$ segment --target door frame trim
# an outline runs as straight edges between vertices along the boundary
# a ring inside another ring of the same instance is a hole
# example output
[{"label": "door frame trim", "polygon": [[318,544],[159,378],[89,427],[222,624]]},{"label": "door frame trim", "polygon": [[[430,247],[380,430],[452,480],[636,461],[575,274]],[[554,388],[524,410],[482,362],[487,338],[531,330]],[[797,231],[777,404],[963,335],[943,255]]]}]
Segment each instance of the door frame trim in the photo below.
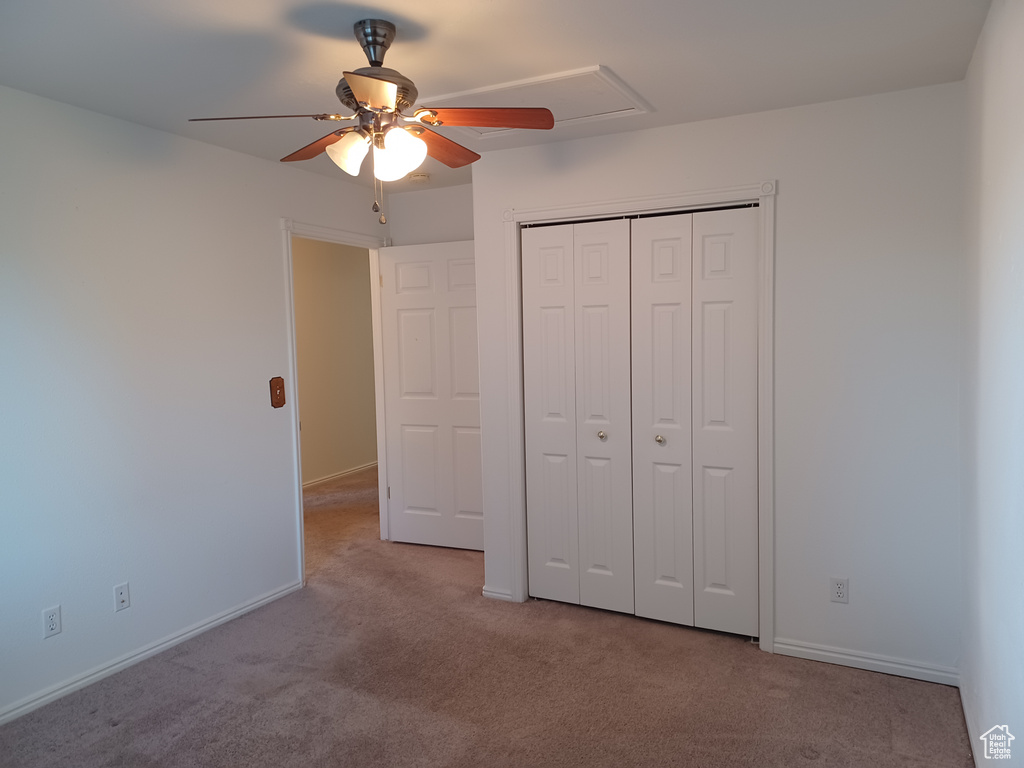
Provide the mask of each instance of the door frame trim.
[{"label": "door frame trim", "polygon": [[508,368],[511,385],[507,404],[509,429],[508,460],[510,526],[508,536],[511,557],[512,587],[510,595],[494,595],[520,602],[528,599],[525,490],[525,436],[523,398],[521,259],[520,229],[527,224],[549,224],[605,217],[677,212],[720,204],[758,203],[760,218],[758,266],[758,457],[759,645],[763,651],[774,652],[774,309],[775,219],[776,180],[765,180],[753,184],[698,190],[675,194],[528,209],[508,209],[503,212],[506,301],[506,338],[513,340],[508,346]]},{"label": "door frame trim", "polygon": [[383,384],[383,357],[380,333],[380,306],[378,249],[385,245],[383,239],[335,228],[298,222],[290,218],[282,218],[280,222],[283,242],[286,314],[286,337],[288,360],[288,377],[291,384],[291,396],[286,404],[292,423],[292,447],[296,510],[297,515],[299,580],[305,586],[304,530],[301,461],[301,440],[299,420],[299,405],[294,290],[292,236],[368,249],[369,255],[371,304],[376,411],[379,505],[381,538],[386,539],[388,530],[386,485],[387,481],[386,448],[384,441]]}]

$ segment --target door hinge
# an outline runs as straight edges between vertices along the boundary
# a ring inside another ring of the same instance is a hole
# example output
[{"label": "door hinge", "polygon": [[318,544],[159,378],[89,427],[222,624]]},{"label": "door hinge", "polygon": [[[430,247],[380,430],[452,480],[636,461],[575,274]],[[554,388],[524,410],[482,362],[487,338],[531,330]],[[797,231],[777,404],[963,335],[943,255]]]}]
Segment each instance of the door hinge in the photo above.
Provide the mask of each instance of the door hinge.
[{"label": "door hinge", "polygon": [[379,279],[380,287],[383,287],[384,285],[383,275],[381,274],[379,274]]},{"label": "door hinge", "polygon": [[387,486],[387,497],[390,501],[390,486]]}]

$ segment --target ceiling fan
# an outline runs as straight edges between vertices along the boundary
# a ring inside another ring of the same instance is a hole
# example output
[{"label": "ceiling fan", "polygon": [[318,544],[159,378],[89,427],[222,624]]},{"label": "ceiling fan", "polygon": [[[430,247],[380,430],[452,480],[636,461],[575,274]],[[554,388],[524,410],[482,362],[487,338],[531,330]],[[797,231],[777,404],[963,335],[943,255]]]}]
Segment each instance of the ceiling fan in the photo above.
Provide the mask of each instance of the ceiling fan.
[{"label": "ceiling fan", "polygon": [[[427,107],[413,110],[418,94],[415,84],[396,70],[383,67],[383,57],[397,34],[393,22],[379,19],[365,19],[354,24],[354,33],[368,59],[369,66],[344,72],[336,90],[339,100],[355,113],[347,116],[337,114],[271,115],[236,117],[196,118],[189,122],[306,117],[319,121],[334,121],[351,123],[282,158],[282,162],[308,160],[324,152],[348,174],[357,175],[364,159],[371,150],[375,183],[374,212],[380,210],[376,192],[378,182],[399,180],[417,168],[428,155],[451,168],[458,168],[479,160],[481,155],[430,129],[441,125],[503,128],[550,129],[555,125],[552,113],[547,108],[499,107],[462,108]],[[382,213],[379,221],[386,223]]]}]

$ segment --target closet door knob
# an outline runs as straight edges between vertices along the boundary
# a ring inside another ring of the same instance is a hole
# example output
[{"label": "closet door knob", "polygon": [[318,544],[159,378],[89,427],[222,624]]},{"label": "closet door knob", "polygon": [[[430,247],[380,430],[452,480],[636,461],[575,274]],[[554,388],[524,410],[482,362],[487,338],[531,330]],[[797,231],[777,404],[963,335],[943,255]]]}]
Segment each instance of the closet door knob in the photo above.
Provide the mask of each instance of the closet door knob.
[{"label": "closet door knob", "polygon": [[662,445],[666,443],[666,439],[661,435],[657,435],[654,439],[657,444]]},{"label": "closet door knob", "polygon": [[607,435],[606,432],[602,431],[598,431],[597,436],[601,441],[605,441],[607,439]]}]

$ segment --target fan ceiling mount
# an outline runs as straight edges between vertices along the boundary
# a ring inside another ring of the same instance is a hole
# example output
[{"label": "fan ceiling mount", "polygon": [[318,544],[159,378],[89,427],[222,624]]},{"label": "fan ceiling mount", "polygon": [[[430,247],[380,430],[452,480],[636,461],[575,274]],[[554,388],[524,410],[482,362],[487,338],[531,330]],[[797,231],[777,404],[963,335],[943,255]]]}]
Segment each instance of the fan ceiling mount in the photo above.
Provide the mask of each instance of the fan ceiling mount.
[{"label": "fan ceiling mount", "polygon": [[[506,128],[549,129],[555,124],[552,113],[547,108],[501,107],[460,108],[430,107],[413,110],[419,92],[411,79],[383,65],[384,57],[398,32],[392,22],[379,19],[365,19],[354,24],[355,36],[367,57],[369,66],[345,72],[336,89],[337,98],[354,114],[267,115],[238,117],[199,118],[193,122],[209,121],[306,117],[319,121],[334,121],[351,123],[282,158],[283,162],[306,160],[325,152],[340,167],[351,175],[358,175],[364,157],[372,150],[374,177],[381,182],[398,180],[417,168],[427,154],[451,168],[459,168],[480,159],[480,155],[432,130],[440,125]],[[380,210],[375,198],[374,211]]]},{"label": "fan ceiling mount", "polygon": [[[369,66],[353,70],[353,74],[380,79],[395,84],[397,88],[396,106],[398,110],[411,109],[419,95],[415,85],[411,80],[395,70],[383,67],[383,59],[396,35],[396,26],[389,21],[377,19],[367,19],[356,23],[354,27],[355,34],[369,62]],[[355,111],[359,110],[359,101],[344,77],[339,81],[336,91],[337,96],[343,105]]]}]

